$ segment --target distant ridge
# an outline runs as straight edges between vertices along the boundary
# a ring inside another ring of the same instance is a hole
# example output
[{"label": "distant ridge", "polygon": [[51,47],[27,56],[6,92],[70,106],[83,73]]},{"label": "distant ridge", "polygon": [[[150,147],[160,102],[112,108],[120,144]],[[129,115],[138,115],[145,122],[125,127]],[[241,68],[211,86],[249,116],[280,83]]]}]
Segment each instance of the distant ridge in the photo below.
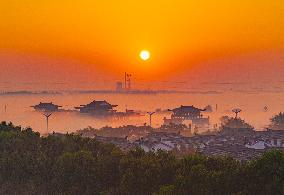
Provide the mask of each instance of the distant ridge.
[{"label": "distant ridge", "polygon": [[13,95],[46,95],[44,94],[49,95],[58,95],[62,94],[61,92],[57,91],[28,91],[22,90],[20,91],[2,91],[1,90],[0,95],[4,96],[2,95],[8,95],[6,96]]},{"label": "distant ridge", "polygon": [[1,90],[0,95],[4,96],[7,95],[7,96],[12,95],[54,95],[73,94],[143,94],[147,95],[164,94],[213,94],[220,94],[223,92],[215,91],[185,91],[165,90],[129,90],[125,91],[105,90],[72,90],[52,91],[31,91],[21,90],[19,91],[2,91]]}]

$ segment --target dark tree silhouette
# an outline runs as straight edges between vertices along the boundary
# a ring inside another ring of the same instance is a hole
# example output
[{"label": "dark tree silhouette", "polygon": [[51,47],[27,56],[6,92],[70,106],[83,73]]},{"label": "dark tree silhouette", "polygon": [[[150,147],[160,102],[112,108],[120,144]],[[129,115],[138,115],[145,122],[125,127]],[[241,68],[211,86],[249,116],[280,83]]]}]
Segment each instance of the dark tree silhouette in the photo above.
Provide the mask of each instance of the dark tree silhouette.
[{"label": "dark tree silhouette", "polygon": [[280,113],[274,116],[270,119],[271,122],[269,126],[270,128],[280,130],[284,130],[284,113],[280,112]]},{"label": "dark tree silhouette", "polygon": [[124,194],[128,195],[137,194],[171,195],[176,194],[210,195],[231,194],[284,194],[284,151],[271,151],[259,158],[248,162],[242,162],[226,157],[206,157],[199,154],[194,154],[177,158],[171,153],[159,151],[155,153],[151,152],[147,153],[138,148],[124,153],[113,145],[100,143],[94,139],[86,138],[74,134],[58,135],[54,134],[44,137],[28,128],[24,129],[11,123],[1,122],[0,127],[0,194]]}]

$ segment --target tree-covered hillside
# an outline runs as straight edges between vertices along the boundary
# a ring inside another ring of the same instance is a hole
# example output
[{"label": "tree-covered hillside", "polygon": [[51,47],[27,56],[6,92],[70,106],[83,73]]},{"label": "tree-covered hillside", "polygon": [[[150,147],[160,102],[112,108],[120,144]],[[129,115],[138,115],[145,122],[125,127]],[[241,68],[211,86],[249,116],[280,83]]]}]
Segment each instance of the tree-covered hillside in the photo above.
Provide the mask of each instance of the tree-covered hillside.
[{"label": "tree-covered hillside", "polygon": [[72,134],[68,134],[63,136],[53,135],[46,137],[40,137],[40,134],[33,131],[29,128],[25,129],[3,122],[0,125],[0,194],[130,194],[142,195],[153,194],[157,195],[188,194],[196,194],[200,195],[213,194],[219,195],[228,194],[284,194],[284,153],[280,151],[271,151],[259,158],[249,162],[239,162],[231,158],[218,157],[211,158],[196,154],[177,159],[172,153],[159,152],[155,153],[147,153],[139,149],[124,153],[113,145],[99,143],[95,139],[85,138]]}]

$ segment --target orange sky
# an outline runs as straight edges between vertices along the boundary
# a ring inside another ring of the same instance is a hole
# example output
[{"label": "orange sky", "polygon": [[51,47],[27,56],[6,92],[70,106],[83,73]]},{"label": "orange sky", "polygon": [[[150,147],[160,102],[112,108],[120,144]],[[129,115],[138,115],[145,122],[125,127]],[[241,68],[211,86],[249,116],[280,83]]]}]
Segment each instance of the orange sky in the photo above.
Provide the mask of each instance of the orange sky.
[{"label": "orange sky", "polygon": [[[103,1],[93,0],[72,1],[68,0],[51,0],[47,1],[31,0],[10,0],[0,2],[0,66],[5,70],[0,72],[0,82],[12,81],[19,82],[67,82],[77,80],[81,82],[94,82],[99,79],[114,79],[109,81],[113,84],[126,71],[131,72],[137,80],[151,81],[152,77],[156,80],[173,79],[189,80],[193,77],[196,82],[214,78],[219,79],[229,79],[233,77],[255,78],[260,79],[269,72],[268,77],[274,78],[273,68],[278,69],[275,74],[279,76],[279,70],[284,71],[284,0],[216,0],[202,0],[198,1],[188,0],[135,0],[107,0]],[[143,48],[151,51],[151,59],[145,63],[139,59],[139,53]]]}]

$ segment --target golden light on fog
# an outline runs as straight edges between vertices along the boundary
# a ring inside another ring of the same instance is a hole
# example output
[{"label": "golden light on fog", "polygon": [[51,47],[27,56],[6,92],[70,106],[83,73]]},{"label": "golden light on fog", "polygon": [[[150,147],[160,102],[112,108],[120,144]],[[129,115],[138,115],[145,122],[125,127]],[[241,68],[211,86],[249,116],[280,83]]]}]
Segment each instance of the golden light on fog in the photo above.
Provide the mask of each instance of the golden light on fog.
[{"label": "golden light on fog", "polygon": [[149,59],[150,57],[150,52],[146,50],[142,50],[140,53],[140,58],[145,61]]}]

